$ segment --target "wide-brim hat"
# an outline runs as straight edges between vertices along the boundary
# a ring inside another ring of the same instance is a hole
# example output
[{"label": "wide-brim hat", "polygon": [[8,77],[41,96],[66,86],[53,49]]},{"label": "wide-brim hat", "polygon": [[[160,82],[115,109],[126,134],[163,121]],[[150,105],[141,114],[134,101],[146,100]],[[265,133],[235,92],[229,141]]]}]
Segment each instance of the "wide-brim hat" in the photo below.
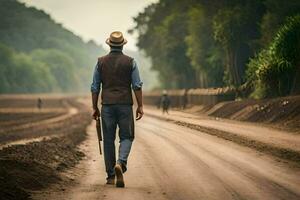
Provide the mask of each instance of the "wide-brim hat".
[{"label": "wide-brim hat", "polygon": [[106,43],[110,46],[122,46],[126,44],[127,42],[127,41],[123,36],[122,32],[118,31],[115,31],[111,33],[109,38],[107,38]]}]

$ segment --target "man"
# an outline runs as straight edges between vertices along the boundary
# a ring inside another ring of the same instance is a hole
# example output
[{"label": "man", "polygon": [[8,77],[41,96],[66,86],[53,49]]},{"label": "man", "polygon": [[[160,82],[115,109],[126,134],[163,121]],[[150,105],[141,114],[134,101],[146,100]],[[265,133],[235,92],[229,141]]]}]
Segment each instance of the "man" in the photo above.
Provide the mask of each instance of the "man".
[{"label": "man", "polygon": [[[132,108],[133,103],[132,94],[132,89],[134,91],[137,103],[136,120],[142,119],[143,113],[142,90],[142,84],[139,74],[138,67],[134,59],[122,53],[123,47],[127,42],[122,33],[117,31],[111,33],[106,42],[110,47],[110,53],[107,55],[99,58],[94,72],[93,81],[91,86],[93,109],[93,115],[94,119],[100,117],[100,113],[97,105],[101,86],[102,90],[101,97],[102,108],[101,106],[101,114],[103,134],[104,150],[104,157],[107,176],[107,184],[115,184],[115,176],[117,180],[115,185],[118,187],[125,187],[123,174],[127,169],[127,161],[134,138],[134,122]],[[119,128],[119,136],[120,142],[118,159],[116,163],[115,150],[115,143],[116,131],[117,125]]]},{"label": "man", "polygon": [[171,102],[166,90],[163,90],[163,93],[161,97],[161,101],[160,103],[162,107],[163,114],[165,113],[170,114],[168,113],[169,107]]},{"label": "man", "polygon": [[37,103],[37,108],[40,110],[42,107],[42,99],[40,98],[38,98]]}]

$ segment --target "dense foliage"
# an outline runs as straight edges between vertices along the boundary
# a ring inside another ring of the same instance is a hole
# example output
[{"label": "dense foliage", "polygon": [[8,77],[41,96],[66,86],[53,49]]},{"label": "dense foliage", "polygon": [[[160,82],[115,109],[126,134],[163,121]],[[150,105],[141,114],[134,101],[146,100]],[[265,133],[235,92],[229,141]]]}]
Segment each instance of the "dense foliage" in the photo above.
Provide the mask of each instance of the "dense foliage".
[{"label": "dense foliage", "polygon": [[45,65],[45,63],[34,61],[30,56],[23,53],[18,53],[14,51],[14,50],[3,45],[0,45],[0,83],[1,81],[0,89],[1,93],[9,93],[14,92],[18,93],[35,92],[46,92],[53,91],[57,86],[55,79],[52,75],[49,70]]},{"label": "dense foliage", "polygon": [[254,95],[257,95],[258,97],[271,96],[280,96],[297,93],[300,91],[299,85],[300,77],[300,15],[298,15],[287,19],[287,21],[280,29],[274,39],[270,45],[267,49],[262,51],[256,58],[252,59],[249,65],[247,73],[249,77],[249,82],[251,82],[255,89]]},{"label": "dense foliage", "polygon": [[1,73],[0,93],[25,92],[78,91],[88,90],[89,85],[92,72],[97,57],[103,53],[103,49],[95,44],[93,41],[86,43],[80,38],[53,21],[50,16],[40,10],[33,8],[29,8],[15,0],[0,0],[0,58]]},{"label": "dense foliage", "polygon": [[[163,86],[168,88],[233,86],[239,88],[249,89],[249,85],[260,88],[266,96],[288,95],[298,79],[291,77],[299,63],[290,61],[288,57],[296,54],[289,44],[299,45],[297,38],[299,33],[295,28],[291,28],[290,21],[286,22],[286,18],[293,16],[300,12],[300,0],[294,0],[287,1],[275,0],[189,0],[183,1],[161,0],[148,6],[134,18],[135,25],[129,32],[138,32],[138,47],[144,50],[153,62],[153,69],[159,72],[160,80]],[[267,62],[271,65],[280,63],[281,72],[277,72],[260,70],[259,76],[257,70],[261,64]],[[267,83],[266,79],[275,80],[279,86],[274,86],[273,82]],[[272,57],[268,51],[275,51]],[[280,87],[279,91],[270,87]],[[281,80],[276,73],[285,78]],[[271,46],[269,50],[262,50]],[[282,25],[286,27],[279,30]],[[256,59],[252,59],[257,54]],[[290,29],[285,31],[282,29]]]}]

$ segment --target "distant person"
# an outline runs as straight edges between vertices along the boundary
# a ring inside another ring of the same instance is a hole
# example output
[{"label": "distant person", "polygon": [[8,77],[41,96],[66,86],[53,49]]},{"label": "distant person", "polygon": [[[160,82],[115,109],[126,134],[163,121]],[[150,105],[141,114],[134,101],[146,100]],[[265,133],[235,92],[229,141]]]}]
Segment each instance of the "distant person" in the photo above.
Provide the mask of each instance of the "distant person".
[{"label": "distant person", "polygon": [[[98,97],[100,92],[100,88],[102,88],[101,101],[102,105],[101,110],[101,114],[104,144],[104,157],[107,176],[107,184],[115,184],[115,177],[117,178],[116,187],[125,187],[123,174],[127,169],[127,162],[128,158],[134,138],[134,117],[132,109],[133,102],[132,95],[132,88],[134,91],[138,106],[136,112],[136,120],[141,119],[143,115],[142,88],[142,82],[140,79],[138,67],[134,59],[122,53],[123,47],[127,42],[122,33],[117,31],[111,33],[106,42],[110,47],[110,51],[108,55],[99,58],[94,72],[93,81],[91,86],[93,109],[93,115],[94,119],[100,118],[100,112],[98,108]],[[119,127],[119,134],[120,142],[118,159],[116,162],[115,149],[116,128]]]},{"label": "distant person", "polygon": [[168,109],[169,111],[170,104],[171,102],[166,90],[165,91],[164,89],[162,94],[160,103],[162,108],[163,114],[165,113],[169,114]]},{"label": "distant person", "polygon": [[42,105],[43,103],[41,98],[38,98],[37,103],[37,107],[38,109],[42,109]]}]

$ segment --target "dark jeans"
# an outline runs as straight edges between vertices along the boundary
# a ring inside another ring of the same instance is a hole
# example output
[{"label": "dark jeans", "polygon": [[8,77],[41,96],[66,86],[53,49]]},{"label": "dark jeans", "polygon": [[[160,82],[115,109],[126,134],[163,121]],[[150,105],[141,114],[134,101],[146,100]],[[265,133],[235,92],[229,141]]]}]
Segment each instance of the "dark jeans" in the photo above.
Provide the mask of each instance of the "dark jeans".
[{"label": "dark jeans", "polygon": [[117,162],[122,166],[124,173],[127,169],[127,160],[131,149],[132,143],[134,139],[134,123],[132,107],[131,105],[119,105],[102,105],[101,111],[102,127],[103,131],[104,153],[104,157],[107,175],[108,175],[108,178],[115,176],[114,167],[116,163],[115,145],[116,131],[118,125],[119,131],[119,143],[120,141],[118,160]]}]

